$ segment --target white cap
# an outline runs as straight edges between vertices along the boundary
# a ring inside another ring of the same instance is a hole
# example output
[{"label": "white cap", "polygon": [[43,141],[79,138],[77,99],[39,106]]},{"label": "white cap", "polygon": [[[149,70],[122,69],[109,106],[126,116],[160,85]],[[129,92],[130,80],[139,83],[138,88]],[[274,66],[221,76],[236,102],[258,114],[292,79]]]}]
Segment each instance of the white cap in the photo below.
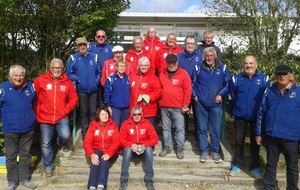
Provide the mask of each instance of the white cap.
[{"label": "white cap", "polygon": [[123,52],[124,50],[124,48],[122,46],[118,45],[117,45],[113,47],[112,52]]}]

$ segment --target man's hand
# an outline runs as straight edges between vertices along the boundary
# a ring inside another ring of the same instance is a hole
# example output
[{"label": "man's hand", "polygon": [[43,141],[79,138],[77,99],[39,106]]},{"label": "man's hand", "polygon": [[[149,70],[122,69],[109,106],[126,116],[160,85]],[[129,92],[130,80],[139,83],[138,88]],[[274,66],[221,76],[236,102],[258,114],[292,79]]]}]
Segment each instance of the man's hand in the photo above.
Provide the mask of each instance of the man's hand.
[{"label": "man's hand", "polygon": [[109,160],[110,158],[111,157],[107,154],[103,154],[105,155],[102,155],[101,159],[105,161]]},{"label": "man's hand", "polygon": [[182,107],[181,111],[183,112],[181,113],[185,113],[189,112],[189,107],[183,106],[185,107]]},{"label": "man's hand", "polygon": [[261,145],[262,140],[261,136],[256,136],[255,140],[256,140],[257,145]]},{"label": "man's hand", "polygon": [[99,165],[100,163],[100,161],[98,155],[93,153],[91,156],[91,161],[93,165]]},{"label": "man's hand", "polygon": [[134,152],[134,154],[137,150],[137,144],[132,144],[131,147],[132,152]]},{"label": "man's hand", "polygon": [[218,95],[215,97],[215,103],[219,104],[222,103],[222,96]]}]

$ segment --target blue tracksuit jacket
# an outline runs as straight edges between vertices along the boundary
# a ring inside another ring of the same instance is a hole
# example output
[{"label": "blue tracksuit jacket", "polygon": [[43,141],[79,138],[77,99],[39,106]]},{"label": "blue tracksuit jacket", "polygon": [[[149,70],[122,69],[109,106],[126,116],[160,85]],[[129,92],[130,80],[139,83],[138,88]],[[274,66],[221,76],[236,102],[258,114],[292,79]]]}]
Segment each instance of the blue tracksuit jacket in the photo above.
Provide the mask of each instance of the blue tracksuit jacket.
[{"label": "blue tracksuit jacket", "polygon": [[101,64],[101,68],[103,68],[104,62],[109,59],[112,59],[113,55],[112,50],[113,46],[110,44],[105,43],[105,44],[101,46],[94,42],[90,42],[92,43],[89,43],[89,49],[88,51],[90,52],[98,55],[100,66]]},{"label": "blue tracksuit jacket", "polygon": [[190,53],[185,50],[184,51],[184,52],[178,55],[178,62],[180,67],[187,71],[190,76],[191,77],[192,77],[195,67],[200,68],[201,62],[203,61],[202,58],[202,54],[198,51],[196,50]]}]

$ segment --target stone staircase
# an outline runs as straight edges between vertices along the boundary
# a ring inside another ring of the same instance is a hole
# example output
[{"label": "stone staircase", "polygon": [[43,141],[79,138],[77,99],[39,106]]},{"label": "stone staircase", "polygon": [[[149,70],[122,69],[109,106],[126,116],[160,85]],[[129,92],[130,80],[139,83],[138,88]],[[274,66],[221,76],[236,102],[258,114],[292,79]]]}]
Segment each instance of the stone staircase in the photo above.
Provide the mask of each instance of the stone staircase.
[{"label": "stone staircase", "polygon": [[[206,163],[199,163],[199,155],[198,146],[196,141],[194,135],[189,135],[185,143],[185,156],[183,160],[178,160],[174,152],[173,152],[165,157],[154,156],[154,184],[157,190],[228,190],[261,189],[261,180],[256,180],[248,175],[248,171],[242,172],[239,176],[231,177],[228,175],[230,164],[230,162],[225,161],[216,165],[211,159]],[[56,168],[54,177],[47,178],[40,173],[38,169],[35,170],[33,174],[33,180],[38,186],[38,190],[54,190],[58,189],[79,190],[85,190],[88,178],[89,167],[88,166],[88,162],[84,154],[84,150],[79,146],[73,153],[70,158],[60,158],[60,165]],[[128,184],[128,190],[141,190],[146,189],[143,179],[144,174],[142,161],[138,159],[134,159],[131,164],[129,171],[130,177]],[[108,185],[107,189],[116,190],[118,189],[122,156],[118,156],[110,170]],[[285,187],[285,170],[283,170],[277,174],[279,186]],[[6,185],[6,175],[0,175],[0,189],[5,189]],[[161,140],[156,147],[158,153],[161,149]],[[18,187],[17,190],[26,190],[22,187]]]}]

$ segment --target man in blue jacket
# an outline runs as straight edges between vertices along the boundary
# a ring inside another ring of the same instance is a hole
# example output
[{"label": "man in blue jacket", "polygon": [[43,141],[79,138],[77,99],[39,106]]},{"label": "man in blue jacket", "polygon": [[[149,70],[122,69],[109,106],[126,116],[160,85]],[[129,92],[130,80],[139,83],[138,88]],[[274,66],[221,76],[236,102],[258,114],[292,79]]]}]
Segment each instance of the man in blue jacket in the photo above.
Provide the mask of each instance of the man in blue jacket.
[{"label": "man in blue jacket", "polygon": [[280,152],[284,154],[286,165],[286,178],[287,190],[298,190],[298,181],[299,177],[298,164],[298,145],[300,137],[300,87],[295,84],[291,68],[287,65],[280,65],[276,67],[275,75],[276,83],[272,85],[269,89],[266,89],[257,115],[256,130],[256,140],[257,144],[263,143],[266,148],[267,154],[267,161],[263,178],[263,182],[264,190],[275,190],[276,180],[276,170]]},{"label": "man in blue jacket", "polygon": [[[220,132],[222,121],[222,98],[228,94],[228,82],[230,79],[230,75],[229,71],[225,65],[217,61],[217,53],[213,47],[209,47],[204,49],[204,60],[199,69],[195,69],[194,76],[191,77],[194,78],[193,85],[193,96],[195,104],[195,115],[197,123],[197,131],[200,150],[200,162],[206,162],[210,153],[215,163],[221,162],[222,160],[219,154],[220,142]],[[211,137],[210,147],[209,148],[207,134],[208,129]]]},{"label": "man in blue jacket", "polygon": [[109,109],[109,112],[110,110],[112,116],[112,120],[120,127],[123,122],[123,121],[127,120],[129,115],[130,97],[130,85],[129,78],[125,72],[126,68],[126,63],[125,61],[121,61],[116,63],[117,65],[117,73],[113,74],[114,75],[109,76],[105,82],[105,100],[104,102]]},{"label": "man in blue jacket", "polygon": [[[35,189],[36,185],[31,180],[31,173],[29,167],[31,160],[30,150],[34,133],[35,115],[33,109],[35,94],[33,86],[31,82],[25,80],[25,69],[19,65],[12,65],[9,70],[9,80],[0,84],[0,108],[2,123],[2,129],[4,133],[4,137],[7,175],[8,185],[8,190],[15,190],[19,184],[20,184],[30,189]],[[17,156],[19,156],[19,161],[17,161]]]},{"label": "man in blue jacket", "polygon": [[230,82],[230,90],[233,101],[233,114],[235,118],[235,152],[230,173],[231,176],[234,176],[241,172],[240,168],[243,164],[244,148],[245,137],[246,133],[246,129],[249,127],[250,131],[251,151],[251,161],[250,166],[252,175],[257,178],[262,176],[259,161],[259,145],[256,144],[255,137],[255,126],[257,110],[262,98],[264,91],[269,85],[269,77],[262,73],[257,70],[257,61],[255,57],[250,55],[245,57],[243,67],[243,71],[233,76]]},{"label": "man in blue jacket", "polygon": [[101,67],[100,67],[98,55],[88,52],[87,45],[87,41],[85,37],[81,37],[76,39],[76,44],[78,52],[70,56],[67,62],[67,69],[66,71],[68,78],[72,80],[76,85],[76,90],[78,94],[80,110],[80,123],[82,135],[83,139],[88,127],[89,123],[93,118],[97,105],[98,92],[100,84],[101,71]]}]

